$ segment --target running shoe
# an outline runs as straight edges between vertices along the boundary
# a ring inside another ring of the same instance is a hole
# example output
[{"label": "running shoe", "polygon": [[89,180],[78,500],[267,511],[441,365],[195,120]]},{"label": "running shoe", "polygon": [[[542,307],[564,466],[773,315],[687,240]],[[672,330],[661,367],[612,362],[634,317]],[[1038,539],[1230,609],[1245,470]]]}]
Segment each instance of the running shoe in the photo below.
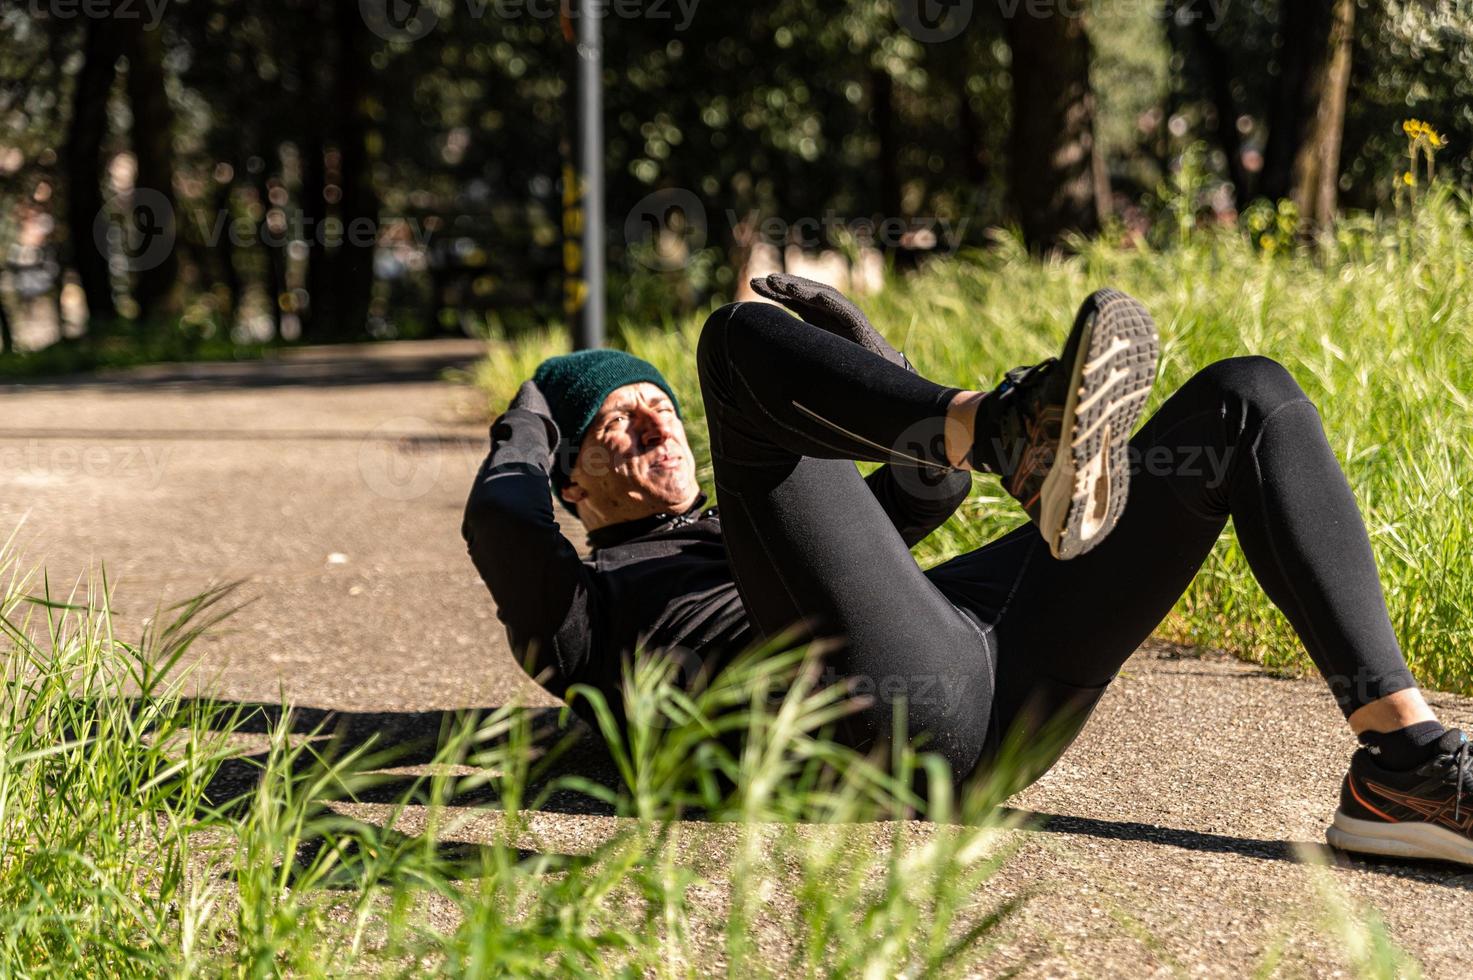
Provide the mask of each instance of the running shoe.
[{"label": "running shoe", "polygon": [[979,406],[972,460],[973,468],[1001,476],[1004,488],[1016,498],[1039,529],[1055,559],[1074,559],[1104,542],[1125,509],[1129,480],[1128,441],[1154,383],[1159,342],[1152,317],[1138,301],[1114,289],[1103,289],[1090,296],[1081,307],[1061,356],[1037,365],[1013,369]]},{"label": "running shoe", "polygon": [[1440,739],[1437,755],[1417,768],[1403,772],[1381,768],[1366,747],[1356,751],[1342,787],[1340,806],[1326,834],[1329,845],[1345,851],[1405,858],[1416,858],[1473,864],[1473,745],[1462,731],[1451,728]]}]

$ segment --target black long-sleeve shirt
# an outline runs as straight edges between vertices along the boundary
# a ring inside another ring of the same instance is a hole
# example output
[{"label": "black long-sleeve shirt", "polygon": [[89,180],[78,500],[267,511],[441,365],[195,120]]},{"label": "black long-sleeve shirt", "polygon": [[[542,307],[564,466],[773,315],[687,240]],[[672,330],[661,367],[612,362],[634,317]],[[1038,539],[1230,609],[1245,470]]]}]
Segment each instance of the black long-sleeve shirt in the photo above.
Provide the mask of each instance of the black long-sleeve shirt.
[{"label": "black long-sleeve shirt", "polygon": [[[524,668],[550,692],[561,697],[571,684],[589,684],[617,705],[623,662],[638,651],[680,649],[706,660],[739,651],[755,637],[731,574],[717,510],[703,495],[685,513],[664,513],[591,531],[592,555],[583,558],[561,532],[554,515],[549,474],[556,429],[540,415],[523,409],[510,409],[491,425],[491,451],[478,472],[466,508],[462,531],[469,553],[493,597],[513,652]],[[913,546],[945,522],[965,496],[971,477],[956,473],[943,493],[918,496],[905,492],[889,465],[871,473],[866,482],[907,544]]]}]

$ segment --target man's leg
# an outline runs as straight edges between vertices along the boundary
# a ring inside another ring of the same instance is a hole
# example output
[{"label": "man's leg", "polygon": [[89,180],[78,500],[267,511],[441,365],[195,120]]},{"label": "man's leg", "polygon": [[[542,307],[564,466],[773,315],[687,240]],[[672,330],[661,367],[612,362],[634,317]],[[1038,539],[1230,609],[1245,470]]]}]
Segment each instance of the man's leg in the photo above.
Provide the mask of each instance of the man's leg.
[{"label": "man's leg", "polygon": [[1473,747],[1461,732],[1442,729],[1417,693],[1389,621],[1369,540],[1351,492],[1310,402],[1283,368],[1264,358],[1240,358],[1212,365],[1174,394],[1131,443],[1139,462],[1126,512],[1110,539],[1093,552],[1068,564],[1052,560],[1026,529],[936,570],[930,576],[955,601],[973,603],[983,621],[995,622],[998,660],[994,722],[1000,730],[1030,731],[1061,712],[1077,727],[1127,657],[1156,628],[1191,581],[1230,516],[1255,577],[1295,628],[1364,746],[1351,761],[1329,838],[1333,846],[1373,853],[1473,863]]},{"label": "man's leg", "polygon": [[[869,699],[869,706],[850,719],[844,735],[861,748],[889,739],[896,705],[904,700],[908,735],[945,758],[959,777],[974,768],[987,739],[992,683],[990,651],[982,631],[929,582],[854,465],[853,459],[893,460],[882,447],[904,443],[909,429],[915,454],[934,465],[949,403],[957,390],[943,388],[774,308],[750,304],[722,309],[708,321],[697,354],[724,534],[735,580],[757,631],[772,636],[798,624],[834,645],[824,663]],[[800,396],[810,408],[837,419],[844,433],[820,425],[793,404]]]},{"label": "man's leg", "polygon": [[[765,462],[793,456],[960,468],[969,449],[978,393],[939,385],[768,304],[735,303],[715,311],[704,326],[697,353],[705,399],[725,407],[726,413],[754,419],[747,427],[738,426],[728,434],[727,456],[746,462]],[[762,430],[749,439],[745,429],[756,426]]]},{"label": "man's leg", "polygon": [[[1031,725],[1065,705],[1087,711],[1126,660],[1168,614],[1208,556],[1230,516],[1256,579],[1294,626],[1348,718],[1392,697],[1405,701],[1415,686],[1393,634],[1364,523],[1312,405],[1285,369],[1265,358],[1239,358],[1211,365],[1178,390],[1132,440],[1133,474],[1127,510],[1110,538],[1094,551],[1069,563],[1052,560],[1027,527],[985,548],[933,569],[930,577],[949,595],[965,604],[969,590],[981,618],[994,623],[999,648],[997,722],[1004,729],[1015,722]],[[968,583],[992,582],[990,593]]]},{"label": "man's leg", "polygon": [[1013,372],[990,394],[936,386],[856,344],[794,320],[772,306],[737,303],[717,311],[707,322],[706,334],[721,333],[725,351],[754,365],[741,390],[718,389],[718,394],[761,412],[781,435],[783,449],[819,458],[845,458],[924,467],[976,468],[1003,477],[1003,488],[1023,506],[1055,554],[1066,558],[1085,553],[1109,536],[1127,501],[1127,441],[1154,379],[1157,347],[1154,323],[1139,302],[1108,288],[1085,298],[1059,358]]}]

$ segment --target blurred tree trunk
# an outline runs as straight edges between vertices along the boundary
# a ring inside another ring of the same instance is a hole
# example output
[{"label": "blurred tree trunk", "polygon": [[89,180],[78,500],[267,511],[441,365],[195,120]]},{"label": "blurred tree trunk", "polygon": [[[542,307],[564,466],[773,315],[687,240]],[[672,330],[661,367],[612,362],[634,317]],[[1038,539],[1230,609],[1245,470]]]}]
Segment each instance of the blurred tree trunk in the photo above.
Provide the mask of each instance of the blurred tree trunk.
[{"label": "blurred tree trunk", "polygon": [[975,193],[981,193],[990,175],[990,170],[982,120],[973,105],[969,88],[970,74],[967,53],[964,49],[957,63],[957,76],[954,83],[960,118],[961,138],[965,154],[964,172]]},{"label": "blurred tree trunk", "polygon": [[1352,61],[1356,0],[1335,0],[1328,35],[1325,41],[1326,57],[1314,80],[1314,86],[1319,92],[1319,106],[1308,134],[1300,147],[1294,163],[1292,199],[1314,227],[1324,227],[1334,220],[1338,201],[1341,151]]},{"label": "blurred tree trunk", "polygon": [[0,298],[0,354],[11,353],[14,349],[14,342],[11,322],[4,306],[3,298]]},{"label": "blurred tree trunk", "polygon": [[308,306],[302,326],[303,338],[333,335],[334,307],[331,294],[330,258],[324,243],[323,228],[328,216],[326,197],[327,182],[326,165],[326,150],[319,135],[313,134],[307,138],[301,148],[302,166],[301,206],[303,211],[303,226],[307,234],[304,283],[308,296]]},{"label": "blurred tree trunk", "polygon": [[[242,289],[242,283],[235,265],[235,246],[230,225],[233,217],[231,208],[234,188],[234,174],[239,172],[235,161],[229,161],[231,175],[230,179],[218,182],[213,202],[212,222],[219,221],[219,238],[205,244],[205,253],[212,257],[214,266],[212,273],[216,281],[224,285],[228,297],[226,315],[227,330],[234,324],[236,312],[239,308]],[[209,226],[212,232],[216,226],[212,223]]]},{"label": "blurred tree trunk", "polygon": [[1090,44],[1083,17],[1057,13],[1043,17],[1032,16],[1024,7],[1005,19],[1007,37],[1012,53],[1013,114],[1011,137],[1010,186],[1025,237],[1031,250],[1042,251],[1059,247],[1066,232],[1096,233],[1108,206],[1108,180],[1094,132],[1094,100],[1090,82]]},{"label": "blurred tree trunk", "polygon": [[[266,280],[265,285],[274,337],[280,339],[282,324],[282,305],[287,291],[284,226],[272,222],[272,215],[275,208],[270,199],[270,169],[263,163],[254,183],[260,205],[260,215],[257,226],[257,239],[266,257]],[[277,153],[261,153],[263,161],[276,159]]]},{"label": "blurred tree trunk", "polygon": [[67,203],[68,239],[72,265],[76,268],[88,308],[89,329],[100,329],[117,318],[106,252],[99,245],[93,232],[104,203],[101,187],[102,145],[107,133],[107,103],[114,80],[119,52],[116,42],[115,25],[110,18],[85,17],[83,51],[84,61],[76,79],[64,156]]},{"label": "blurred tree trunk", "polygon": [[899,169],[899,142],[897,134],[894,102],[893,79],[884,68],[872,68],[871,73],[871,112],[878,148],[878,199],[882,215],[887,218],[902,216],[902,193]]},{"label": "blurred tree trunk", "polygon": [[300,149],[301,169],[300,203],[306,240],[302,282],[307,295],[306,309],[301,312],[302,339],[330,339],[336,332],[337,311],[333,294],[333,251],[328,248],[324,230],[333,210],[328,201],[328,188],[337,175],[328,175],[328,138],[333,131],[327,120],[333,120],[337,66],[342,59],[334,28],[337,10],[330,4],[307,4],[296,11],[298,36],[292,50],[305,86],[304,101],[292,126]]},{"label": "blurred tree trunk", "polygon": [[[160,31],[145,29],[141,18],[127,22],[124,52],[128,57],[127,89],[132,115],[131,142],[137,162],[136,187],[150,189],[163,196],[170,209],[176,211],[173,183],[173,145],[174,119],[165,88]],[[175,291],[179,268],[177,250],[171,247],[159,263],[137,271],[132,289],[141,319],[146,320],[178,311],[178,298]]]},{"label": "blurred tree trunk", "polygon": [[365,26],[357,0],[337,0],[334,13],[340,51],[333,99],[339,126],[338,146],[341,163],[341,215],[344,239],[334,262],[334,301],[338,308],[333,334],[341,339],[359,336],[365,331],[374,281],[373,263],[378,226],[378,204],[373,186],[368,140],[369,132],[366,103],[371,72]]},{"label": "blurred tree trunk", "polygon": [[1322,225],[1333,218],[1338,197],[1339,163],[1350,72],[1355,12],[1355,0],[1282,0],[1281,68],[1265,157],[1262,191],[1268,198],[1291,198],[1310,225]]},{"label": "blurred tree trunk", "polygon": [[1217,118],[1217,134],[1221,148],[1227,160],[1229,179],[1233,182],[1235,206],[1240,210],[1247,205],[1251,193],[1250,178],[1242,160],[1242,139],[1237,127],[1239,109],[1232,88],[1233,75],[1228,52],[1217,40],[1209,26],[1205,12],[1194,11],[1188,30],[1200,61]]}]

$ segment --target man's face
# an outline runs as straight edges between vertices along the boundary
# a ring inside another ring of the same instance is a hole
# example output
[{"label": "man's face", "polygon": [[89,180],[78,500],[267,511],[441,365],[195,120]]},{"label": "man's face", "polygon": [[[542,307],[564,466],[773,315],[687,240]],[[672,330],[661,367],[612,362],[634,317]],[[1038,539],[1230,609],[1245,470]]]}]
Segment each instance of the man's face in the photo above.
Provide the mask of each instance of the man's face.
[{"label": "man's face", "polygon": [[699,491],[695,477],[695,464],[682,424],[668,395],[659,387],[646,381],[617,388],[606,398],[582,440],[569,485],[562,489],[563,498],[574,504],[588,530],[669,510],[684,510],[693,503]]}]

